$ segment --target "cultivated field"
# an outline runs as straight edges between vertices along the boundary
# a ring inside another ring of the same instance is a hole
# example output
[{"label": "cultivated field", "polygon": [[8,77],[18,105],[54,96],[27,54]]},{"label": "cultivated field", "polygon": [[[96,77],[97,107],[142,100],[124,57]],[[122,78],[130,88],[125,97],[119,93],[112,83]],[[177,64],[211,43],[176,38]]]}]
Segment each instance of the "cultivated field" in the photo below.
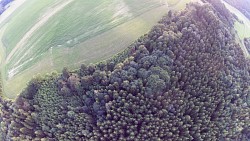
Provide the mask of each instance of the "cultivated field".
[{"label": "cultivated field", "polygon": [[[9,98],[15,98],[18,93],[25,87],[27,82],[35,75],[39,73],[44,74],[55,70],[60,72],[64,66],[74,69],[79,67],[83,63],[95,63],[101,60],[109,58],[123,50],[139,37],[149,31],[169,9],[177,10],[183,8],[186,3],[180,2],[175,5],[172,3],[171,7],[168,5],[166,0],[109,0],[105,1],[97,0],[90,1],[78,0],[49,0],[41,2],[37,0],[26,1],[26,5],[21,6],[21,11],[14,13],[12,19],[0,31],[0,36],[4,44],[0,49],[3,59],[2,71],[5,96]],[[21,18],[23,22],[20,22]]]}]

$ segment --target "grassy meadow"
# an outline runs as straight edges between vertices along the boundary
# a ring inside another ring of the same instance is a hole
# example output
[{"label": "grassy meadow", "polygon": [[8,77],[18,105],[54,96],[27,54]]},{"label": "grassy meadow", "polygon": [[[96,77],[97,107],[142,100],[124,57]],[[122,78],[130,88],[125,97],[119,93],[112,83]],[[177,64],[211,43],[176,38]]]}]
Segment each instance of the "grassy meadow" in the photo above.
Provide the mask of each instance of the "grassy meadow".
[{"label": "grassy meadow", "polygon": [[54,0],[49,0],[41,1],[37,0],[33,0],[31,1],[26,1],[19,11],[16,11],[13,16],[9,21],[7,24],[7,27],[4,34],[2,38],[2,42],[3,42],[6,48],[6,54],[9,54],[10,52],[25,34],[39,19],[43,13],[44,12],[48,9],[46,8],[57,2]]},{"label": "grassy meadow", "polygon": [[[37,0],[32,1],[28,1],[22,6],[22,10],[13,14],[13,18],[5,26],[5,30],[1,29],[2,35],[0,34],[3,44],[1,45],[3,63],[1,69],[4,88],[4,96],[12,99],[16,97],[26,85],[29,80],[35,75],[49,73],[55,70],[60,72],[65,65],[70,69],[76,69],[83,63],[95,63],[109,58],[122,51],[142,35],[146,33],[160,20],[163,15],[167,13],[169,9],[174,10],[184,9],[186,4],[192,0],[185,1],[181,0],[177,1],[169,0],[108,0],[104,1],[100,0],[94,0],[90,1],[82,0],[71,0],[71,2],[64,0],[60,2],[55,0],[44,1],[41,5]],[[36,24],[41,22],[46,17],[48,13],[57,8],[65,2],[69,2],[61,9],[56,12],[34,31],[30,32]],[[24,22],[19,22],[22,18]],[[30,37],[26,34],[30,33]],[[22,38],[26,37],[26,41]]]},{"label": "grassy meadow", "polygon": [[250,28],[250,20],[237,9],[230,5],[225,2],[223,2],[227,8],[239,18],[239,20],[243,22],[244,23],[236,22],[235,25],[235,29],[236,29],[241,40],[244,40],[242,39],[246,38],[250,37],[250,32],[249,34]]}]

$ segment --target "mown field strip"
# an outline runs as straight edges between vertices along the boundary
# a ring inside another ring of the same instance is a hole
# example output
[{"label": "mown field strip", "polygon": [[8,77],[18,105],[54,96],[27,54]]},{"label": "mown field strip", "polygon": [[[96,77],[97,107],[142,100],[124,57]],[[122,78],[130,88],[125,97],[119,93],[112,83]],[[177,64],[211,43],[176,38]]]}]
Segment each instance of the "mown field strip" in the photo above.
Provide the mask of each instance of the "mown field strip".
[{"label": "mown field strip", "polygon": [[43,15],[41,20],[36,23],[23,37],[17,44],[7,57],[6,59],[6,63],[10,62],[9,61],[9,60],[18,49],[25,45],[35,31],[36,31],[40,28],[55,14],[64,8],[65,6],[74,1],[75,0],[68,0],[54,8],[55,9],[52,9]]}]

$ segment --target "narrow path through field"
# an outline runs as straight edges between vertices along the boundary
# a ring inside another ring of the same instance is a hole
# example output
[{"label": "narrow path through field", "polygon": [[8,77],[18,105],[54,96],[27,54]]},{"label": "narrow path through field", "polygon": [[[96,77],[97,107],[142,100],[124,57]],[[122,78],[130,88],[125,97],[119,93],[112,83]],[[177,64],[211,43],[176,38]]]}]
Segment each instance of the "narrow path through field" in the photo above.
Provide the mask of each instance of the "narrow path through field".
[{"label": "narrow path through field", "polygon": [[75,0],[69,0],[67,1],[66,1],[58,5],[52,9],[49,9],[41,18],[40,16],[40,20],[26,33],[13,49],[7,57],[6,59],[6,63],[8,62],[18,49],[24,46],[32,36],[32,34],[45,24],[51,17],[61,10],[66,6]]}]

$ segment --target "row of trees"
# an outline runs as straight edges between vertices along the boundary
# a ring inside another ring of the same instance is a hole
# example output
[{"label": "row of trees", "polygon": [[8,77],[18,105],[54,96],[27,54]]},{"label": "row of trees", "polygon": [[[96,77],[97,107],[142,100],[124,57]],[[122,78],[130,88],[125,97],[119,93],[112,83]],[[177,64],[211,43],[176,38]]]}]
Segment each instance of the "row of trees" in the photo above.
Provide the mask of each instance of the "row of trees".
[{"label": "row of trees", "polygon": [[141,140],[149,141],[156,140],[169,140],[173,141],[182,140],[249,140],[250,119],[249,97],[250,71],[249,64],[231,32],[233,18],[221,2],[210,0],[202,5],[195,3],[189,4],[186,10],[179,13],[170,12],[147,34],[140,38],[126,50],[110,60],[102,62],[96,65],[82,65],[79,70],[72,72],[65,68],[60,76],[54,72],[51,76],[38,77],[30,82],[27,89],[17,98],[15,102],[1,101],[0,136],[2,140],[85,140],[115,141],[120,140],[128,141]]}]

